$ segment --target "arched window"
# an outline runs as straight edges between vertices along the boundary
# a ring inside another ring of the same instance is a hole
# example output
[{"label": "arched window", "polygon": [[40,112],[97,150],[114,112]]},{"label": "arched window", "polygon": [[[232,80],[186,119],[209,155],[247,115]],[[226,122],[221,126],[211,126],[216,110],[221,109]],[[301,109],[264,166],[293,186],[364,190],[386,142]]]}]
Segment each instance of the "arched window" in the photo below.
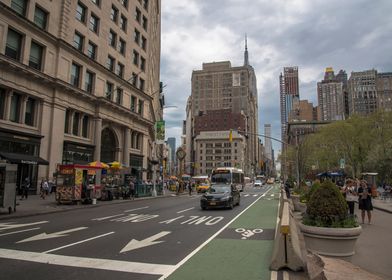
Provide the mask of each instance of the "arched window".
[{"label": "arched window", "polygon": [[106,163],[115,161],[116,150],[117,146],[117,142],[116,137],[114,133],[111,129],[107,128],[106,128],[102,131],[101,138],[101,161]]}]

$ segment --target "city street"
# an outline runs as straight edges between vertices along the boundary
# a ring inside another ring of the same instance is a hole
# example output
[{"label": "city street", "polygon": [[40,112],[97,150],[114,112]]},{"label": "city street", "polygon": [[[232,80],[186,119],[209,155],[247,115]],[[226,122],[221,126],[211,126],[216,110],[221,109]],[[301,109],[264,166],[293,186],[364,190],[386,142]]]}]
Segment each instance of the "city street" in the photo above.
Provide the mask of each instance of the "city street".
[{"label": "city street", "polygon": [[[179,267],[179,263],[191,254],[195,254],[200,245],[224,228],[249,206],[260,199],[265,191],[272,187],[266,186],[262,188],[248,187],[241,195],[241,205],[231,210],[200,210],[200,195],[185,195],[147,200],[131,201],[127,203],[107,205],[97,208],[90,208],[13,220],[3,220],[0,224],[0,268],[5,279],[33,279],[46,278],[50,275],[54,279],[70,279],[77,275],[77,279],[106,279],[110,278],[123,279],[158,279],[164,275],[169,275]],[[240,232],[236,232],[239,241],[243,236]]]}]

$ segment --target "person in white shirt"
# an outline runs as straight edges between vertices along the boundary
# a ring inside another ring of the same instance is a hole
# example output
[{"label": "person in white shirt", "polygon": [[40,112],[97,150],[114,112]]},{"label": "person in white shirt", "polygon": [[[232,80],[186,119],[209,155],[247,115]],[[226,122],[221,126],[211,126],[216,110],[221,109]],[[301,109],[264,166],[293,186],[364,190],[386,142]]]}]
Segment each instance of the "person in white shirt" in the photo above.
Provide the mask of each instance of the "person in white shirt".
[{"label": "person in white shirt", "polygon": [[349,212],[350,216],[354,216],[354,210],[355,202],[358,198],[357,197],[357,193],[356,182],[350,179],[349,178],[346,182],[345,186],[343,188],[343,193],[345,197],[348,206]]}]

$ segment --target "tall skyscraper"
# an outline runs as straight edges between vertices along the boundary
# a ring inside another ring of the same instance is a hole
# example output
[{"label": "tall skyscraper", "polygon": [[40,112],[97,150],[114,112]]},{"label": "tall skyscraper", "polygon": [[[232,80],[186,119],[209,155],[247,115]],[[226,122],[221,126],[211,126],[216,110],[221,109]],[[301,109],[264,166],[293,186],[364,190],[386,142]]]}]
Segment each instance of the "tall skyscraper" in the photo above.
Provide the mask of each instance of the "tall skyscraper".
[{"label": "tall skyscraper", "polygon": [[29,177],[35,189],[38,178],[51,177],[57,165],[69,163],[86,164],[93,161],[118,161],[130,167],[135,176],[147,176],[142,170],[149,170],[150,161],[153,157],[154,121],[162,118],[162,107],[159,94],[161,18],[161,1],[119,1],[115,0],[95,1],[86,0],[72,1],[68,0],[48,1],[41,0],[29,1],[14,1],[0,1],[0,72],[7,74],[0,77],[0,152],[3,156],[6,152],[10,161],[26,158],[25,163],[18,164],[18,180]]},{"label": "tall skyscraper", "polygon": [[318,103],[320,115],[320,121],[326,121],[341,120],[345,119],[345,113],[343,85],[343,82],[338,81],[334,74],[333,67],[327,67],[325,71],[325,75],[322,81],[317,83]]},{"label": "tall skyscraper", "polygon": [[281,121],[281,137],[283,141],[286,137],[288,118],[291,111],[293,107],[293,102],[295,99],[299,100],[299,89],[298,70],[298,66],[292,67],[284,67],[283,73],[281,73],[279,78],[280,82],[280,99]]},{"label": "tall skyscraper", "polygon": [[348,81],[349,103],[350,115],[354,114],[365,115],[371,114],[377,110],[377,89],[376,87],[377,71],[373,69],[359,72],[352,72]]},{"label": "tall skyscraper", "polygon": [[171,151],[170,158],[171,162],[173,162],[174,164],[175,160],[176,144],[176,138],[174,137],[169,137],[167,140],[167,142],[170,147]]},{"label": "tall skyscraper", "polygon": [[[192,74],[192,87],[191,104],[190,108],[194,122],[198,125],[194,130],[190,132],[195,138],[197,133],[204,131],[228,131],[229,129],[240,130],[240,133],[246,137],[244,164],[245,173],[250,174],[257,167],[258,157],[257,141],[258,127],[258,112],[256,78],[253,67],[249,63],[249,55],[246,41],[245,40],[244,62],[244,66],[232,67],[230,61],[207,63],[203,63],[202,70],[195,70]],[[226,161],[222,159],[215,161],[215,157],[211,162],[215,165],[220,161]],[[198,159],[194,157],[191,161],[197,163]],[[199,137],[197,142],[201,143],[202,139]],[[225,164],[229,164],[229,158]]]}]

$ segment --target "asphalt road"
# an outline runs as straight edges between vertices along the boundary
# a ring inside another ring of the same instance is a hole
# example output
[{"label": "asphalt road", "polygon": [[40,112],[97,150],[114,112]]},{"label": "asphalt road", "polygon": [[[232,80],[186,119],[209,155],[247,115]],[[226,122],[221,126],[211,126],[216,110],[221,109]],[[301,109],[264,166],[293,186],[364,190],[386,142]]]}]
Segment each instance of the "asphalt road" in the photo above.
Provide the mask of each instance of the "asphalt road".
[{"label": "asphalt road", "polygon": [[259,198],[270,187],[256,188],[247,187],[241,195],[241,204],[232,210],[201,210],[199,205],[200,195],[174,197],[132,201],[125,203],[38,216],[16,220],[0,221],[0,263],[1,279],[92,279],[156,279],[177,269],[179,263],[203,243],[233,220],[240,213]]}]

